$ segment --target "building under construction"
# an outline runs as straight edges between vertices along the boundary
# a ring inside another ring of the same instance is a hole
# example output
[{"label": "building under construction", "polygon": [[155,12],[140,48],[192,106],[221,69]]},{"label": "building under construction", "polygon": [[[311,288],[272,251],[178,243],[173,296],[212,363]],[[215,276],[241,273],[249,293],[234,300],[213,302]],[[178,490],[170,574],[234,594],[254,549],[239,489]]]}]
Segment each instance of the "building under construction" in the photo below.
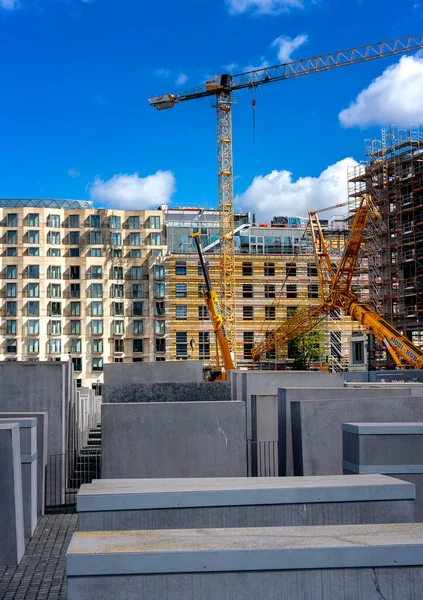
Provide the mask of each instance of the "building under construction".
[{"label": "building under construction", "polygon": [[366,143],[366,161],[349,172],[349,202],[351,211],[363,193],[370,194],[380,213],[380,218],[371,220],[366,233],[366,254],[356,285],[362,299],[371,302],[374,308],[417,346],[423,346],[421,327],[423,315],[423,133],[417,126],[409,130],[399,129],[382,130],[381,140],[371,140]]}]

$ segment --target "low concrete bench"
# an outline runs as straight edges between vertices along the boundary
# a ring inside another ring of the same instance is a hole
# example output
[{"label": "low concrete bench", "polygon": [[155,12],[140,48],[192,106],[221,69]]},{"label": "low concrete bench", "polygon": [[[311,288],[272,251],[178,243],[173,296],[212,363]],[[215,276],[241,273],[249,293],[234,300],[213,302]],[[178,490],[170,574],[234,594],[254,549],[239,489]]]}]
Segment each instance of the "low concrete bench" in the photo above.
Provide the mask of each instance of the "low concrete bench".
[{"label": "low concrete bench", "polygon": [[80,531],[93,531],[145,529],[177,529],[188,528],[286,526],[336,524],[414,522],[414,504],[415,490],[413,485],[381,475],[359,476],[341,476],[286,478],[231,478],[185,479],[98,480],[82,486],[77,497]]},{"label": "low concrete bench", "polygon": [[423,586],[423,524],[384,524],[343,526],[149,531],[105,532],[78,532],[74,534],[66,558],[68,600],[134,600],[140,598],[151,600],[183,600],[188,598],[213,600],[232,599],[253,600],[349,600],[353,598],[403,600],[418,596]]},{"label": "low concrete bench", "polygon": [[343,470],[345,474],[351,473],[356,474],[387,474],[414,483],[416,487],[416,501],[415,508],[417,521],[423,521],[423,423],[344,423],[342,427],[343,441]]}]

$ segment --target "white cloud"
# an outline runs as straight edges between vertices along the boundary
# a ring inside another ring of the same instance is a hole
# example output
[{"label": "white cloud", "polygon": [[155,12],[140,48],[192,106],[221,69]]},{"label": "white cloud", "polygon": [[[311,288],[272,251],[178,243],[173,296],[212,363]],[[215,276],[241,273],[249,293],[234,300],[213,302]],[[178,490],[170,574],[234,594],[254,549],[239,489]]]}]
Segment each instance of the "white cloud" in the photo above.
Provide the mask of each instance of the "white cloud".
[{"label": "white cloud", "polygon": [[11,11],[19,9],[21,6],[19,0],[0,0],[0,8]]},{"label": "white cloud", "polygon": [[161,204],[164,204],[169,202],[175,190],[175,179],[173,173],[169,171],[158,171],[153,175],[149,175],[145,177],[140,177],[138,173],[130,174],[122,174],[116,175],[107,181],[103,181],[101,178],[97,177],[90,187],[90,195],[92,200],[96,201],[108,206],[123,209],[140,209],[155,208]]},{"label": "white cloud", "polygon": [[287,12],[294,8],[300,9],[304,8],[304,4],[302,0],[226,0],[230,14],[241,14],[247,12],[252,12],[255,14],[272,14],[274,15]]},{"label": "white cloud", "polygon": [[166,79],[164,78],[169,78],[171,74],[171,71],[167,69],[163,68],[158,68],[160,69],[156,69],[155,73],[156,77]]},{"label": "white cloud", "polygon": [[280,63],[287,63],[292,61],[292,53],[297,49],[308,41],[308,36],[304,34],[300,34],[294,38],[290,38],[289,36],[280,36],[272,42],[271,47],[276,47],[278,50],[278,58]]},{"label": "white cloud", "polygon": [[181,73],[177,78],[176,80],[176,84],[179,85],[183,85],[187,82],[188,78],[188,77],[185,73]]},{"label": "white cloud", "polygon": [[375,125],[383,125],[394,123],[399,126],[408,126],[412,123],[423,123],[423,56],[419,53],[414,56],[404,56],[394,65],[389,67],[365,89],[361,92],[348,108],[343,110],[339,115],[340,122],[345,127]]},{"label": "white cloud", "polygon": [[69,169],[68,172],[69,177],[73,178],[77,178],[80,177],[80,171],[76,168],[73,167]]},{"label": "white cloud", "polygon": [[223,65],[223,67],[222,67],[226,73],[228,73],[232,74],[238,68],[238,64],[236,63],[230,63],[226,65]]},{"label": "white cloud", "polygon": [[[258,219],[263,222],[269,222],[275,216],[281,215],[288,216],[307,216],[308,212],[335,205],[347,201],[348,195],[347,181],[348,167],[354,166],[358,164],[353,158],[348,157],[328,167],[317,177],[307,176],[294,180],[291,172],[284,170],[279,171],[275,170],[266,175],[256,176],[246,192],[236,198],[237,205],[244,211],[250,211],[257,214]],[[330,211],[328,218],[337,211]],[[346,211],[341,209],[337,212],[342,213]]]},{"label": "white cloud", "polygon": [[262,56],[260,60],[261,60],[260,64],[258,65],[249,64],[247,65],[243,68],[243,72],[255,71],[261,69],[268,68],[271,64]]}]

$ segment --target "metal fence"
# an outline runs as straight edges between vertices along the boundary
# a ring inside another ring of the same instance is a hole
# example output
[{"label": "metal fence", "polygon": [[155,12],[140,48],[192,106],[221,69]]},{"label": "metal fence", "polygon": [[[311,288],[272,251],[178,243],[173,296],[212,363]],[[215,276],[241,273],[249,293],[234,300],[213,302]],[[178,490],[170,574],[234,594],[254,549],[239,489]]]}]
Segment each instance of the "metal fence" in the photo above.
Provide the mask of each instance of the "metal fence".
[{"label": "metal fence", "polygon": [[47,465],[45,498],[46,508],[55,508],[75,505],[77,492],[83,483],[91,483],[92,480],[101,477],[101,451],[97,448],[95,449],[85,449],[81,451],[71,451],[64,454],[49,455]]},{"label": "metal fence", "polygon": [[249,477],[274,477],[278,476],[278,454],[279,448],[278,441],[257,441],[247,440],[247,472]]}]

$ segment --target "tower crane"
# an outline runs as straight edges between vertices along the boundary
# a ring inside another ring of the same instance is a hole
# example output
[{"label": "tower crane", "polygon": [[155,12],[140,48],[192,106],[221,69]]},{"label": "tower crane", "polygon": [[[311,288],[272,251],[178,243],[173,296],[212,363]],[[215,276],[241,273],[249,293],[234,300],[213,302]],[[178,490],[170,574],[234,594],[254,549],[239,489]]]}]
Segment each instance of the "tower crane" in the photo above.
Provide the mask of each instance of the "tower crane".
[{"label": "tower crane", "polygon": [[226,73],[214,76],[203,85],[178,93],[172,93],[151,97],[149,101],[150,105],[159,110],[169,109],[182,102],[214,96],[217,115],[218,182],[218,205],[220,217],[220,235],[221,303],[227,338],[232,351],[236,349],[236,332],[235,328],[236,314],[234,233],[234,206],[232,140],[232,117],[233,93],[242,89],[253,89],[264,84],[297,78],[303,76],[413,51],[423,47],[423,35],[417,35],[357,47],[278,65],[254,70],[234,75]]},{"label": "tower crane", "polygon": [[423,352],[412,343],[365,303],[361,302],[351,288],[352,279],[355,272],[364,232],[369,215],[380,217],[369,195],[365,195],[361,200],[356,212],[351,229],[351,234],[336,272],[333,268],[318,216],[319,211],[309,212],[309,224],[317,265],[320,293],[322,303],[301,311],[286,321],[259,344],[252,349],[252,359],[258,361],[280,343],[285,343],[301,334],[308,332],[334,310],[340,309],[354,320],[359,322],[385,346],[398,368],[423,368]]}]

